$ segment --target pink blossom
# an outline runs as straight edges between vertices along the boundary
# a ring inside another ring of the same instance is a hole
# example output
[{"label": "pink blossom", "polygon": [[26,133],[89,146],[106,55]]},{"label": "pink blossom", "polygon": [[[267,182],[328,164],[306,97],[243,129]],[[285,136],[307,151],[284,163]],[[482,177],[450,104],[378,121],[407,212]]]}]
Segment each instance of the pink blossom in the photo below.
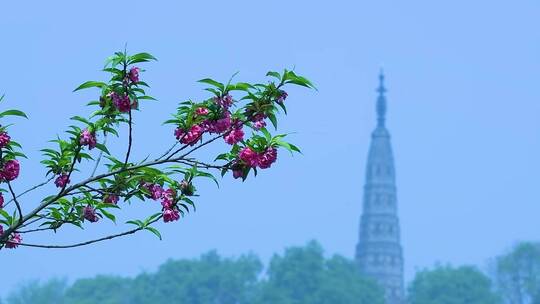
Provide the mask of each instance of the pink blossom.
[{"label": "pink blossom", "polygon": [[265,127],[266,126],[266,122],[263,120],[268,117],[263,113],[259,113],[250,118],[253,123],[253,128],[257,129],[257,130]]},{"label": "pink blossom", "polygon": [[4,232],[3,228],[0,224],[0,234],[1,236]]},{"label": "pink blossom", "polygon": [[239,158],[247,165],[253,168],[255,168],[258,164],[258,157],[257,153],[250,148],[248,147],[244,147],[239,153]]},{"label": "pink blossom", "polygon": [[66,186],[70,181],[69,177],[67,174],[63,173],[57,177],[54,183],[58,188],[62,188]]},{"label": "pink blossom", "polygon": [[93,149],[96,145],[97,144],[97,140],[94,132],[90,132],[88,129],[84,129],[81,133],[79,143],[83,146],[87,145],[89,149]]},{"label": "pink blossom", "polygon": [[215,98],[216,103],[222,107],[222,108],[227,109],[232,105],[233,101],[233,99],[231,95],[228,94],[220,98],[216,97]]},{"label": "pink blossom", "polygon": [[280,91],[280,95],[276,101],[279,103],[283,103],[288,96],[288,95],[285,91],[281,90]]},{"label": "pink blossom", "polygon": [[111,97],[113,101],[113,103],[118,110],[119,111],[124,113],[129,112],[129,111],[131,107],[130,101],[128,96],[124,94],[121,96],[115,92],[111,93]]},{"label": "pink blossom", "polygon": [[142,187],[144,187],[146,190],[150,192],[150,198],[152,198],[154,200],[160,199],[161,198],[164,191],[162,187],[158,184],[148,183],[143,182]]},{"label": "pink blossom", "polygon": [[154,184],[150,187],[150,191],[152,199],[156,200],[160,198],[163,194],[163,189],[161,186],[157,184]]},{"label": "pink blossom", "polygon": [[8,181],[11,181],[17,178],[19,174],[20,170],[20,165],[18,161],[16,160],[8,160],[4,165],[2,170],[1,170],[0,174],[2,178]]},{"label": "pink blossom", "polygon": [[139,82],[139,76],[140,68],[136,67],[132,67],[129,72],[128,78],[129,76],[130,81],[135,83]]},{"label": "pink blossom", "polygon": [[177,128],[175,131],[175,136],[181,143],[190,145],[194,145],[202,135],[204,132],[204,128],[199,125],[193,125],[187,133],[181,128]]},{"label": "pink blossom", "polygon": [[261,169],[271,168],[270,167],[277,159],[277,149],[272,147],[270,147],[266,149],[266,151],[258,155],[258,164]]},{"label": "pink blossom", "polygon": [[212,120],[207,120],[204,122],[204,126],[206,130],[210,133],[222,133],[229,129],[230,128],[232,123],[231,119],[230,114],[227,110],[223,115],[223,117],[219,119],[214,121]]},{"label": "pink blossom", "polygon": [[163,212],[163,218],[165,223],[170,222],[178,220],[180,219],[179,211],[174,209],[165,209]]},{"label": "pink blossom", "polygon": [[156,200],[162,197],[163,192],[164,192],[163,188],[159,185],[157,184],[155,184],[151,187],[150,192],[151,190],[151,195],[152,199]]},{"label": "pink blossom", "polygon": [[237,169],[239,170],[233,170],[233,177],[236,179],[242,177],[243,177],[243,170]]},{"label": "pink blossom", "polygon": [[22,238],[20,234],[18,233],[13,233],[8,239],[5,244],[5,247],[11,249],[17,248],[22,242]]},{"label": "pink blossom", "polygon": [[112,204],[116,205],[117,204],[119,200],[119,196],[115,194],[110,194],[105,196],[104,201],[105,203]]},{"label": "pink blossom", "polygon": [[4,205],[4,198],[1,192],[0,195],[0,209],[2,209]]},{"label": "pink blossom", "polygon": [[195,110],[195,114],[200,116],[204,116],[209,114],[209,110],[208,109],[203,107],[200,107]]},{"label": "pink blossom", "polygon": [[257,129],[258,130],[262,128],[266,127],[266,123],[265,121],[261,119],[262,120],[258,120],[253,123],[253,128]]},{"label": "pink blossom", "polygon": [[195,191],[195,187],[192,184],[192,183],[185,180],[182,180],[180,183],[180,189],[182,194],[186,196],[191,196],[193,195]]},{"label": "pink blossom", "polygon": [[91,222],[96,222],[100,219],[99,218],[96,214],[95,209],[91,206],[89,205],[83,208],[83,217],[87,220]]},{"label": "pink blossom", "polygon": [[161,201],[162,206],[166,209],[171,209],[173,206],[175,202],[176,194],[175,190],[170,188],[162,192]]},{"label": "pink blossom", "polygon": [[243,130],[240,128],[235,128],[228,134],[224,136],[224,138],[225,142],[231,145],[233,145],[243,140],[244,134]]},{"label": "pink blossom", "polygon": [[3,148],[7,146],[10,141],[10,136],[6,133],[8,132],[0,132],[0,148]]}]

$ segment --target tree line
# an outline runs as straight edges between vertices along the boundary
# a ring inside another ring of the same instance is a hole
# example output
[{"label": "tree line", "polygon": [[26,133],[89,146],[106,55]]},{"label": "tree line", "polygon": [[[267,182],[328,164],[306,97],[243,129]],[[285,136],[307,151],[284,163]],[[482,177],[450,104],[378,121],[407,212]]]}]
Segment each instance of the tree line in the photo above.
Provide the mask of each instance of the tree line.
[{"label": "tree line", "polygon": [[[100,275],[93,278],[79,279],[70,284],[64,279],[54,279],[42,282],[34,281],[25,283],[8,295],[0,304],[89,304],[93,303],[112,304],[180,303],[199,304],[272,304],[384,304],[383,290],[373,281],[361,275],[353,261],[338,255],[326,257],[320,244],[313,241],[304,246],[288,248],[281,254],[274,255],[265,270],[258,256],[250,254],[234,258],[221,257],[215,250],[193,259],[170,260],[161,265],[156,272],[140,274],[133,278]],[[485,273],[473,266],[463,266],[437,265],[431,268],[418,271],[408,286],[408,304],[540,304],[540,244],[519,243],[510,251],[493,259]]]}]

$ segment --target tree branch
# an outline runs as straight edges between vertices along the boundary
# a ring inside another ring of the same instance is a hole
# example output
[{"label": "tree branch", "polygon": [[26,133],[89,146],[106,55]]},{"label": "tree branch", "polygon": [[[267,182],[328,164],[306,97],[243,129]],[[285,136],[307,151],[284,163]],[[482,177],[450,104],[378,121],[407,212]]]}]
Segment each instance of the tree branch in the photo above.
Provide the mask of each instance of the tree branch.
[{"label": "tree branch", "polygon": [[[22,246],[33,247],[37,248],[60,249],[72,248],[79,247],[95,243],[120,237],[132,234],[144,229],[162,218],[162,214],[158,217],[150,222],[146,226],[142,227],[138,227],[124,232],[96,239],[78,243],[67,245],[47,245],[35,244],[21,243],[18,245]],[[0,243],[6,243],[2,241]]]},{"label": "tree branch", "polygon": [[[59,193],[49,200],[44,201],[33,210],[23,217],[21,221],[5,230],[3,235],[0,235],[0,242],[4,241],[13,231],[17,230],[21,225],[35,216],[42,210],[58,200],[58,199],[70,194],[70,192],[86,185],[90,183],[101,179],[107,177],[128,171],[135,170],[140,168],[153,166],[168,163],[174,163],[182,160],[191,153],[209,144],[222,137],[224,135],[219,135],[193,148],[181,156],[171,159],[167,158],[162,160],[148,162],[138,165],[129,166],[113,171],[94,176],[68,187],[64,186]],[[68,176],[70,176],[74,166],[76,157],[75,157],[70,171]],[[76,156],[77,156],[79,150],[77,150]]]}]

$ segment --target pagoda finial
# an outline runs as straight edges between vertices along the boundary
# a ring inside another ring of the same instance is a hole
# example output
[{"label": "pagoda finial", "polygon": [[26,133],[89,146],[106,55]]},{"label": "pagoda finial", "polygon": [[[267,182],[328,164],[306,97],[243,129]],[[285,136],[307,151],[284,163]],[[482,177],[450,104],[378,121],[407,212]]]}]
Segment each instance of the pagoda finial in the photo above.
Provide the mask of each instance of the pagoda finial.
[{"label": "pagoda finial", "polygon": [[385,92],[387,91],[384,85],[384,82],[385,78],[383,70],[381,68],[379,76],[379,85],[377,89],[378,94],[379,93],[376,106],[378,127],[379,126],[384,126],[385,124],[386,108],[386,101]]}]

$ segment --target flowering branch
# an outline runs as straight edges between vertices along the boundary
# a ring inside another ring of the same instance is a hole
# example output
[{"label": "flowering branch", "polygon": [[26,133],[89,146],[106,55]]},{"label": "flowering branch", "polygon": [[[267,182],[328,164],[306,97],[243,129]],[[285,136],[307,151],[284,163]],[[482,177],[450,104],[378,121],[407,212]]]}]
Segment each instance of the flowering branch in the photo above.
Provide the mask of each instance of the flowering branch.
[{"label": "flowering branch", "polygon": [[[269,168],[277,159],[278,148],[283,148],[292,152],[300,152],[297,147],[283,140],[286,135],[271,135],[266,126],[268,120],[277,130],[277,115],[282,111],[286,114],[285,100],[288,94],[280,88],[288,84],[314,88],[310,81],[290,71],[268,73],[274,80],[267,83],[221,83],[209,78],[200,81],[213,96],[200,102],[188,101],[180,103],[175,115],[164,123],[174,125],[176,142],[157,159],[135,163],[129,161],[133,143],[133,111],[139,111],[139,100],[156,100],[144,92],[148,85],[140,79],[141,68],[133,65],[156,60],[152,55],[144,52],[129,56],[124,50],[110,57],[104,70],[112,75],[108,82],[90,81],[84,83],[76,89],[99,88],[101,93],[98,101],[91,101],[88,106],[99,106],[88,119],[77,115],[71,119],[84,126],[71,125],[66,132],[70,138],[52,140],[58,147],[41,149],[45,158],[42,162],[48,170],[46,174],[50,176],[47,182],[35,186],[17,196],[10,183],[19,176],[19,164],[16,158],[25,156],[17,150],[22,147],[7,135],[6,128],[0,126],[0,182],[6,182],[19,215],[7,212],[0,192],[0,249],[21,246],[45,248],[69,248],[82,246],[127,235],[143,230],[150,231],[161,239],[161,233],[152,225],[161,219],[166,223],[178,220],[196,207],[192,199],[197,191],[194,182],[200,178],[209,178],[218,184],[217,180],[209,170],[218,170],[222,176],[231,171],[234,178],[245,180],[250,173]],[[159,211],[143,220],[130,220],[125,223],[136,227],[124,232],[70,245],[39,245],[22,242],[21,235],[50,230],[56,232],[65,224],[81,227],[106,218],[116,223],[115,211],[121,209],[120,198],[129,203],[134,199],[160,201]],[[38,188],[54,178],[58,193],[46,197],[32,210],[24,214],[17,198],[28,192]],[[123,161],[118,160],[108,151],[106,137],[110,134],[119,137],[117,129],[122,124],[127,124],[129,130],[127,148]],[[222,138],[230,148],[218,155],[213,162],[197,159],[189,155],[217,141]],[[90,151],[95,148],[100,150],[90,177],[72,184],[73,173],[83,160],[95,161]],[[0,112],[0,118],[11,115],[27,117],[24,113],[16,110]],[[108,160],[105,173],[95,174],[103,156]],[[231,95],[234,90],[244,95],[236,99]],[[105,139],[99,144],[96,134],[103,134]],[[245,129],[251,129],[251,135],[247,136]],[[205,134],[213,135],[204,141]]]}]

